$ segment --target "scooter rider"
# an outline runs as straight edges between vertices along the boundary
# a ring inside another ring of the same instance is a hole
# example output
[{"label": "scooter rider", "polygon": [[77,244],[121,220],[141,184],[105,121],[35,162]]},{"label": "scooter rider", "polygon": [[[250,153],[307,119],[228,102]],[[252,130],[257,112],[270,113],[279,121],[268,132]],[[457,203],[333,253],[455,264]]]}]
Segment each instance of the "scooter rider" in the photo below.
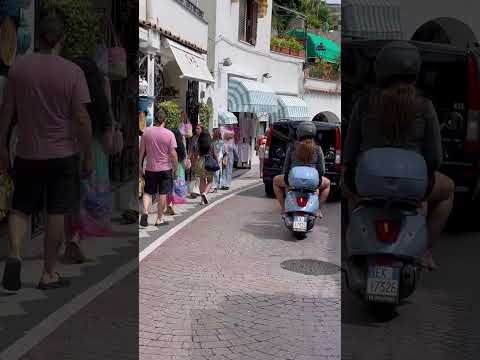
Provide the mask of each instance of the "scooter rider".
[{"label": "scooter rider", "polygon": [[[284,216],[285,208],[285,191],[288,186],[288,174],[293,167],[300,166],[308,166],[316,168],[322,181],[319,190],[320,204],[323,205],[327,200],[330,190],[330,180],[323,176],[325,173],[325,164],[323,151],[315,142],[317,131],[315,124],[311,122],[304,122],[299,124],[296,131],[297,137],[297,141],[292,143],[288,146],[282,175],[278,175],[274,178],[273,185],[276,198],[281,208],[282,216]],[[318,217],[324,217],[319,209]]]},{"label": "scooter rider", "polygon": [[420,95],[416,87],[416,82],[421,68],[421,59],[418,49],[408,42],[394,41],[385,46],[378,54],[375,63],[377,87],[358,100],[353,109],[349,124],[343,151],[343,163],[344,181],[349,199],[350,211],[355,205],[357,200],[354,187],[354,171],[359,154],[373,148],[391,146],[416,151],[424,157],[429,171],[429,186],[425,199],[428,210],[427,220],[429,233],[430,247],[424,258],[424,265],[430,269],[437,269],[430,250],[435,240],[439,238],[452,209],[454,192],[454,184],[451,179],[438,171],[442,160],[442,151],[440,127],[435,109],[431,101]]}]

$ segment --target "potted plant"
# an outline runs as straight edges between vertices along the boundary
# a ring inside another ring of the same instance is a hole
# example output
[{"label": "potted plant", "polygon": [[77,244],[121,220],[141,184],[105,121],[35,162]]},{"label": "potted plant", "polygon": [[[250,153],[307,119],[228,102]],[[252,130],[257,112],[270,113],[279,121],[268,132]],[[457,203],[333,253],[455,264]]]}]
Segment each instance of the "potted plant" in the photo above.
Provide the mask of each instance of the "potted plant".
[{"label": "potted plant", "polygon": [[289,52],[288,40],[287,40],[284,38],[280,38],[279,41],[279,49],[281,53],[283,53],[288,54]]},{"label": "potted plant", "polygon": [[164,111],[166,115],[166,121],[165,126],[170,129],[175,129],[179,127],[181,120],[181,112],[179,107],[175,102],[171,101],[166,101],[157,104],[157,109],[160,109]]},{"label": "potted plant", "polygon": [[275,52],[279,52],[279,47],[280,39],[277,37],[273,37],[271,40],[271,51]]},{"label": "potted plant", "polygon": [[304,57],[305,55],[304,48],[302,44],[296,40],[294,46],[296,50],[296,56],[300,57]]}]

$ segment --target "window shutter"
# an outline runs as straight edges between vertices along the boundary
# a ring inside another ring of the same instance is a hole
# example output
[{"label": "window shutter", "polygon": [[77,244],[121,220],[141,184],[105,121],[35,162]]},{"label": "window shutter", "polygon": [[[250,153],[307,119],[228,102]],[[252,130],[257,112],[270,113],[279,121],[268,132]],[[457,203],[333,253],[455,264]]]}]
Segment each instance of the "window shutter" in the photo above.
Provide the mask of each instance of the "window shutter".
[{"label": "window shutter", "polygon": [[241,0],[239,4],[239,40],[246,41],[247,41],[246,32],[247,34],[247,0]]},{"label": "window shutter", "polygon": [[257,34],[258,14],[258,3],[255,1],[253,1],[252,8],[251,27],[251,39],[250,43],[254,45],[256,45],[257,39]]}]

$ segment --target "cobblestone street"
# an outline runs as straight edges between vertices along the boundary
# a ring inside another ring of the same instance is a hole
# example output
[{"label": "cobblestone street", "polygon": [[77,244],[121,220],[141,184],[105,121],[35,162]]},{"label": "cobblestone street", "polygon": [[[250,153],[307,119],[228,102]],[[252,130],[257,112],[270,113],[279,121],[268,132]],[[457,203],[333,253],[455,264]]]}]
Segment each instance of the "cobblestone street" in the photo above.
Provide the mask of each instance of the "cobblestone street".
[{"label": "cobblestone street", "polygon": [[[305,241],[295,241],[282,224],[275,201],[264,196],[262,185],[228,200],[209,211],[170,238],[140,264],[140,359],[203,359],[207,360],[226,359],[286,359],[304,360],[311,359],[340,359],[340,274],[338,266],[340,260],[339,225],[340,204],[329,204],[324,212],[328,221],[319,222]],[[288,271],[286,261],[303,259],[318,260],[297,266],[297,272]]]}]

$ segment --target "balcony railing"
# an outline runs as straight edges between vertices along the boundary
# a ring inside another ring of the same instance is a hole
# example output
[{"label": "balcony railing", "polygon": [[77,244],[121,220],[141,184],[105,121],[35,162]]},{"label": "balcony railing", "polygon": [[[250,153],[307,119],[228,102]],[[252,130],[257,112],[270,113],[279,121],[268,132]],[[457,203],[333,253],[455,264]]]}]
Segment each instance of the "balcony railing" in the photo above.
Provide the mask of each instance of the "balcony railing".
[{"label": "balcony railing", "polygon": [[174,0],[176,1],[186,8],[189,11],[199,17],[203,19],[204,19],[204,12],[189,0]]}]

